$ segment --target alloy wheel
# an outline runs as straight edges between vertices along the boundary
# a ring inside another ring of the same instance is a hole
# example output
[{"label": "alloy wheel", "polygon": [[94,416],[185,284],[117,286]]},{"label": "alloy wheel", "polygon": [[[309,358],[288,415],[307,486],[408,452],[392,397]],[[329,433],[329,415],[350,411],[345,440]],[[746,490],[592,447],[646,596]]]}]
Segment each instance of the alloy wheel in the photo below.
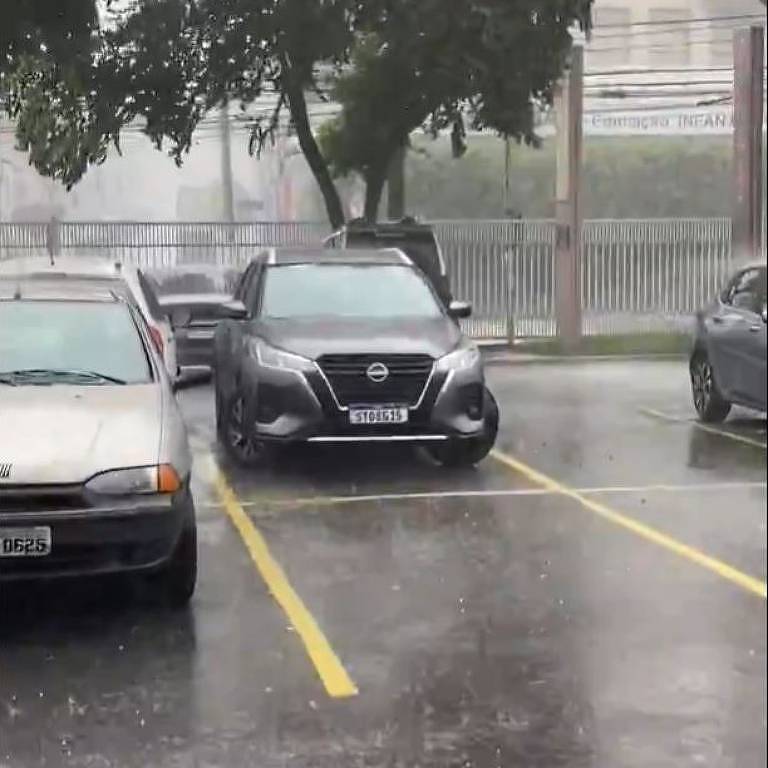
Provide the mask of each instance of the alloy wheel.
[{"label": "alloy wheel", "polygon": [[245,464],[251,464],[257,462],[262,456],[264,452],[264,446],[262,442],[255,440],[247,434],[248,430],[245,424],[245,404],[243,398],[237,398],[231,406],[226,432],[228,445],[237,458]]},{"label": "alloy wheel", "polygon": [[711,365],[707,359],[702,358],[694,365],[692,373],[692,383],[694,404],[697,411],[701,413],[706,410],[711,399],[713,383],[712,369]]}]

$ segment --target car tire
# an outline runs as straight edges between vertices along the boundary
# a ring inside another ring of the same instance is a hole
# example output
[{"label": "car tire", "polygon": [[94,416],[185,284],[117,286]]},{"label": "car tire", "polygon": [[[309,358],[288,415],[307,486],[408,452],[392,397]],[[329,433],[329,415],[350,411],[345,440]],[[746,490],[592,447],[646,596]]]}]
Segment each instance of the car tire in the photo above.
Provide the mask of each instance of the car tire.
[{"label": "car tire", "polygon": [[499,418],[499,411],[497,402],[491,392],[486,387],[485,392],[485,429],[481,435],[471,438],[452,439],[442,444],[437,444],[430,447],[429,451],[433,458],[444,467],[453,468],[474,466],[486,458],[495,444],[498,432]]},{"label": "car tire", "polygon": [[174,609],[180,609],[186,607],[195,592],[197,577],[197,527],[193,524],[185,528],[182,532],[169,562],[159,571],[151,575],[148,581],[153,595],[160,598],[165,606]]},{"label": "car tire", "polygon": [[712,365],[706,352],[699,349],[691,359],[690,368],[691,383],[694,406],[701,420],[707,423],[719,423],[724,421],[728,415],[732,406],[723,396],[716,382]]},{"label": "car tire", "polygon": [[268,445],[262,441],[257,441],[247,435],[247,430],[244,424],[244,417],[246,410],[244,397],[236,392],[233,396],[223,401],[221,412],[221,424],[219,428],[219,437],[228,455],[239,465],[248,468],[253,468],[261,466],[268,462],[271,457],[271,452]]}]

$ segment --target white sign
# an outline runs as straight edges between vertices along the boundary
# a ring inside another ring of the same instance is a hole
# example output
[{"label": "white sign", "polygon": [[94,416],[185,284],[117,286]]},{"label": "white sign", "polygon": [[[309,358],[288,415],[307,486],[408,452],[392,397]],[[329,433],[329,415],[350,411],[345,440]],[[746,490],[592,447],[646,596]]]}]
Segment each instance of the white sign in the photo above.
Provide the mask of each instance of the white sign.
[{"label": "white sign", "polygon": [[[617,109],[597,109],[590,105],[586,107],[583,119],[583,130],[585,135],[609,136],[652,135],[732,135],[734,120],[732,107],[728,105],[709,107],[646,111],[629,109],[624,111]],[[544,137],[554,135],[554,125],[552,120],[548,120],[538,128],[537,133]]]}]

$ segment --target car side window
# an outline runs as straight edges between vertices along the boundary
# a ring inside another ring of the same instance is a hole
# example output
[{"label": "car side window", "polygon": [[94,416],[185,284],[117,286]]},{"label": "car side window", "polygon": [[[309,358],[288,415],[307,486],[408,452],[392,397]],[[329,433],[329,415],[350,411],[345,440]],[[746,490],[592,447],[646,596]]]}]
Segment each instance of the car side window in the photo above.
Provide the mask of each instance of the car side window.
[{"label": "car side window", "polygon": [[263,271],[259,265],[255,265],[243,302],[248,311],[251,316],[256,316],[258,308],[260,289],[260,277]]},{"label": "car side window", "polygon": [[246,293],[252,276],[255,270],[255,264],[252,263],[244,272],[239,281],[234,292],[233,297],[235,300],[243,302],[245,304]]},{"label": "car side window", "polygon": [[747,269],[739,275],[732,288],[729,303],[735,308],[757,313],[761,311],[763,289],[761,287],[761,281],[764,287],[764,276],[761,276],[761,270],[757,269]]}]

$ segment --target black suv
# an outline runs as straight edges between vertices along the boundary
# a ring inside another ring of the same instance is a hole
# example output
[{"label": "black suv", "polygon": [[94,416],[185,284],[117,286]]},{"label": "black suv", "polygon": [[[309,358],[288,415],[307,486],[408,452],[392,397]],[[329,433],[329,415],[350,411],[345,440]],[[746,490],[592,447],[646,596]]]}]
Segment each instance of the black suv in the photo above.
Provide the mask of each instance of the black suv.
[{"label": "black suv", "polygon": [[414,218],[408,217],[396,222],[370,223],[360,219],[352,221],[326,239],[324,243],[326,247],[338,249],[371,249],[396,248],[400,250],[427,276],[444,306],[448,308],[452,300],[450,284],[443,256],[437,239],[431,226],[417,222]]},{"label": "black suv", "polygon": [[318,248],[305,250],[271,249],[257,256],[246,269],[232,301],[223,307],[226,318],[217,327],[215,341],[215,403],[219,439],[236,460],[248,466],[262,461],[276,446],[306,442],[329,443],[401,442],[425,445],[439,462],[449,465],[475,464],[487,455],[496,440],[499,409],[486,387],[479,349],[462,333],[455,320],[470,315],[471,306],[454,301],[446,310],[427,279],[400,250],[333,251]]}]

